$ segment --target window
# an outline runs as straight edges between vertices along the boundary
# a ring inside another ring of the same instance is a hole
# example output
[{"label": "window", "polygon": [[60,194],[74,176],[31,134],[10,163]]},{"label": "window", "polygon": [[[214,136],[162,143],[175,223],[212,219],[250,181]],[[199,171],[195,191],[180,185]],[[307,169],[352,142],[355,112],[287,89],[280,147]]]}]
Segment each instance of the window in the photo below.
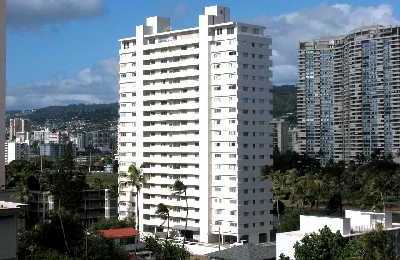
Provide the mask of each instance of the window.
[{"label": "window", "polygon": [[222,33],[222,28],[220,28],[216,29],[216,31],[217,35],[221,35]]},{"label": "window", "polygon": [[221,156],[221,154],[215,154],[214,157],[216,158],[220,158]]},{"label": "window", "polygon": [[231,51],[230,50],[229,55],[236,55],[236,51]]},{"label": "window", "polygon": [[231,28],[227,28],[227,34],[234,34],[234,29],[232,26]]},{"label": "window", "polygon": [[[265,233],[260,233],[259,236],[259,243],[263,243],[267,242],[267,234]],[[260,226],[261,224],[262,223],[264,222],[260,222]],[[265,224],[261,225],[264,226],[264,225]]]},{"label": "window", "polygon": [[229,85],[229,89],[236,89],[236,85],[234,83],[233,85]]},{"label": "window", "polygon": [[241,26],[241,32],[247,32],[248,31],[248,27],[244,26]]},{"label": "window", "polygon": [[236,192],[236,187],[230,187],[229,190],[231,192]]},{"label": "window", "polygon": [[248,224],[244,224],[244,228],[248,228],[249,227]]}]

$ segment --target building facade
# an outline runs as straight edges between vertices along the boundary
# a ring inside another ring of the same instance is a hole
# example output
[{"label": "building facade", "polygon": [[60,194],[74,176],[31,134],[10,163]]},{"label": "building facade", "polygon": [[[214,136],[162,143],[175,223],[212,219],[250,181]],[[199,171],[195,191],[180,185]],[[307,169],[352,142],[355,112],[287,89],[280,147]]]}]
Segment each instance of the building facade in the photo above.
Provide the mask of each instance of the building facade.
[{"label": "building facade", "polygon": [[131,164],[141,167],[147,181],[139,195],[140,229],[145,232],[153,232],[161,225],[165,228],[165,221],[155,214],[158,203],[163,203],[170,208],[170,225],[172,229],[183,231],[185,227],[186,206],[184,197],[172,196],[171,186],[178,178],[187,186],[188,214],[188,231],[185,235],[190,239],[206,242],[218,240],[219,233],[225,241],[245,240],[253,243],[264,242],[269,239],[271,230],[270,219],[271,199],[270,184],[260,179],[260,169],[269,162],[272,153],[270,124],[271,54],[271,39],[264,34],[264,27],[230,21],[229,8],[217,6],[205,7],[205,13],[199,16],[198,27],[172,31],[169,18],[153,17],[147,18],[145,24],[136,27],[136,36],[120,40],[120,111],[118,143],[119,171],[119,217],[124,218],[135,214],[136,190],[129,185],[128,168]]},{"label": "building facade", "polygon": [[30,120],[21,118],[12,118],[11,120],[10,118],[9,131],[9,140],[15,140],[17,137],[24,136],[31,131],[31,124]]},{"label": "building facade", "polygon": [[369,159],[377,150],[388,156],[396,157],[400,151],[400,124],[397,120],[400,116],[400,107],[397,100],[400,96],[399,90],[400,86],[400,27],[371,26],[355,30],[344,36],[299,43],[299,72],[297,100],[299,151],[320,158],[324,163],[330,160],[347,162],[362,158]]},{"label": "building facade", "polygon": [[65,153],[66,144],[52,143],[44,143],[39,145],[40,156],[45,156],[53,159],[57,159],[63,157]]},{"label": "building facade", "polygon": [[15,160],[28,160],[30,153],[30,149],[29,144],[25,143],[20,143],[13,141],[15,142],[6,142],[5,145],[5,163],[8,164]]},{"label": "building facade", "polygon": [[272,135],[272,140],[273,148],[281,153],[286,153],[289,149],[289,127],[287,122],[283,119],[274,119],[271,121]]}]

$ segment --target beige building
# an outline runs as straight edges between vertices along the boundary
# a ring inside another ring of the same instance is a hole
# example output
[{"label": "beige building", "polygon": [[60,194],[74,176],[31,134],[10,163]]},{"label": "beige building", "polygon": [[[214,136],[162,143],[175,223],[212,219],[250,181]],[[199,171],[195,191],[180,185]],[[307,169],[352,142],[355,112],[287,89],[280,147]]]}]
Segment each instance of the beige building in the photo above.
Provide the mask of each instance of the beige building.
[{"label": "beige building", "polygon": [[336,37],[305,42],[301,42],[299,48],[299,66],[297,102],[298,132],[298,141],[300,152],[318,157],[324,162],[331,160],[348,162],[362,157],[369,158],[375,151],[379,150],[387,155],[396,156],[400,151],[400,86],[400,27],[371,26],[355,30],[345,35]]}]

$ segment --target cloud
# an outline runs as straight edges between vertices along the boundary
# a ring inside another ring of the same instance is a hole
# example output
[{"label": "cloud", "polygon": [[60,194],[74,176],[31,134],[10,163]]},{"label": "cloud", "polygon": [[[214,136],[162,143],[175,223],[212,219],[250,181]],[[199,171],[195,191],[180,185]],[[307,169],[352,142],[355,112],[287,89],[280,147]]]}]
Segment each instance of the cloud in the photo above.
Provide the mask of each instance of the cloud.
[{"label": "cloud", "polygon": [[39,28],[51,24],[58,24],[79,19],[92,17],[100,15],[104,12],[104,5],[103,0],[7,0],[7,24],[13,28],[22,29],[28,29]]},{"label": "cloud", "polygon": [[99,103],[109,103],[117,101],[118,64],[116,60],[110,59],[103,60],[91,67],[82,69],[71,77],[55,79],[43,82],[36,82],[31,84],[11,87],[7,89],[6,102],[6,106],[8,110],[26,109],[43,107],[51,105],[62,105],[82,103],[88,104]]},{"label": "cloud", "polygon": [[302,40],[310,40],[328,36],[335,36],[347,33],[352,30],[362,26],[379,24],[383,25],[394,24],[399,24],[399,20],[394,15],[393,7],[386,5],[368,6],[364,7],[345,4],[338,4],[334,5],[322,5],[310,9],[298,11],[275,17],[271,17],[265,16],[252,19],[251,22],[267,26],[267,32],[272,36],[273,48],[273,80],[275,84],[292,84],[296,82],[297,74],[297,54],[298,42]]}]

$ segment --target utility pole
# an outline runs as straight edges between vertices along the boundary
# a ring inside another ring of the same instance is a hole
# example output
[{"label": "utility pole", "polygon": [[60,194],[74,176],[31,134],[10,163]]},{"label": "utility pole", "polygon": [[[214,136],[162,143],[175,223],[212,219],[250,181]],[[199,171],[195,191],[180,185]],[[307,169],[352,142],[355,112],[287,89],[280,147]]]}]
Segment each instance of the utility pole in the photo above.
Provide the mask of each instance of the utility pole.
[{"label": "utility pole", "polygon": [[91,151],[90,149],[89,158],[89,170],[88,168],[89,171],[89,175],[91,171]]},{"label": "utility pole", "polygon": [[219,236],[218,237],[218,251],[222,250],[221,249],[221,236],[220,227],[219,225],[218,232]]}]

